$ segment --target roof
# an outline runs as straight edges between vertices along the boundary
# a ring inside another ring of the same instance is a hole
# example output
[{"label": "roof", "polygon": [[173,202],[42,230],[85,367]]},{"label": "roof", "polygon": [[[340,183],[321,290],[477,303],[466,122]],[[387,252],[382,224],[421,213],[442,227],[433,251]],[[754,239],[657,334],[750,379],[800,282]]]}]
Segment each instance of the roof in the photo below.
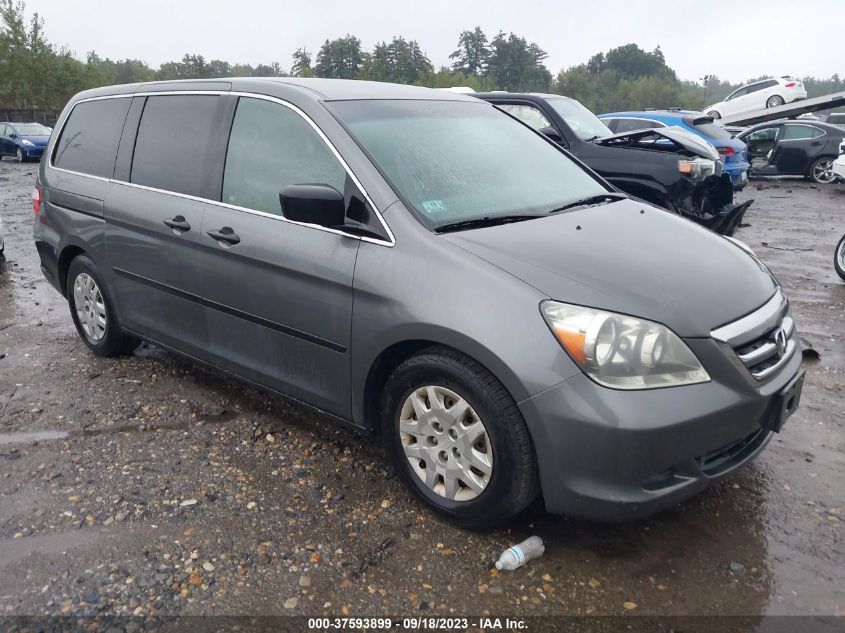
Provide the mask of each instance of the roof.
[{"label": "roof", "polygon": [[705,113],[699,111],[685,110],[646,110],[644,111],[631,111],[607,113],[600,114],[599,117],[631,117],[640,118],[659,117],[677,119],[682,119],[690,117],[707,117]]},{"label": "roof", "polygon": [[116,94],[139,93],[161,90],[224,90],[256,92],[261,85],[281,85],[301,89],[304,94],[309,94],[319,99],[331,100],[384,99],[410,99],[456,101],[474,101],[473,97],[451,92],[416,86],[370,81],[316,78],[278,77],[229,77],[192,80],[179,80],[117,85],[93,89],[77,95],[82,98]]}]

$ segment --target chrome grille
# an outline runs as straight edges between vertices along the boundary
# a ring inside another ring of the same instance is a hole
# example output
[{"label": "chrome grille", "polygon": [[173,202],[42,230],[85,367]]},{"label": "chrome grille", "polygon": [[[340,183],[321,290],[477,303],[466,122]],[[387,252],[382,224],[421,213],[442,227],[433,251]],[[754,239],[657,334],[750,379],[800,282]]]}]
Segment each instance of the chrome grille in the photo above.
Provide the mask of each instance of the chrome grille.
[{"label": "chrome grille", "polygon": [[779,368],[791,358],[797,348],[797,334],[793,318],[790,314],[788,303],[779,288],[774,296],[763,306],[745,317],[712,331],[710,336],[725,344],[752,376],[758,380],[763,380],[775,373]]}]

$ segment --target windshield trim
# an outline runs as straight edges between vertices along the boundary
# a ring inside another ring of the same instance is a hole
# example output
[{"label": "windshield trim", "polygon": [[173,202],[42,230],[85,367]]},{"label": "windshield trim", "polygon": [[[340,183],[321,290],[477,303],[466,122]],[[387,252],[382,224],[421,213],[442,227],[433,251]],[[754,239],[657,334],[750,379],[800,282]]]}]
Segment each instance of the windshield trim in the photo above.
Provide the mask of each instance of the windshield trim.
[{"label": "windshield trim", "polygon": [[[374,101],[436,101],[468,103],[475,105],[473,101],[466,99],[409,99],[366,99],[322,100],[322,104],[379,174],[385,183],[419,225],[429,232],[435,235],[448,235],[448,232],[441,234],[437,232],[437,226],[430,225],[414,205],[393,181],[368,149],[351,130],[347,124],[333,108],[329,107],[331,103],[357,101],[355,102]],[[583,162],[560,145],[515,117],[497,108],[494,103],[481,99],[477,99],[478,105],[493,108],[517,122],[538,136],[577,165],[597,183],[611,193],[618,192]]]}]

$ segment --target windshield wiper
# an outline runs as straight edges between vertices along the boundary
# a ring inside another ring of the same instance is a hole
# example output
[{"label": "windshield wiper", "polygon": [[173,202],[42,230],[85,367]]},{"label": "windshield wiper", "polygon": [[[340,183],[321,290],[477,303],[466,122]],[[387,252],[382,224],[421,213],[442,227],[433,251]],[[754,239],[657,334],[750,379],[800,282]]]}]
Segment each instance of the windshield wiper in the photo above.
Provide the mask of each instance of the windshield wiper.
[{"label": "windshield wiper", "polygon": [[593,136],[583,140],[586,142],[591,142],[599,139],[602,138],[600,135],[595,135]]},{"label": "windshield wiper", "polygon": [[605,204],[625,199],[628,197],[624,195],[616,193],[607,193],[605,194],[591,196],[576,200],[559,207],[555,208],[548,212],[550,214],[578,207]]},{"label": "windshield wiper", "polygon": [[530,215],[522,214],[524,215],[514,215],[492,216],[454,222],[443,225],[434,230],[438,233],[442,233],[459,231],[467,229],[486,227],[534,219],[543,216],[538,214]]}]

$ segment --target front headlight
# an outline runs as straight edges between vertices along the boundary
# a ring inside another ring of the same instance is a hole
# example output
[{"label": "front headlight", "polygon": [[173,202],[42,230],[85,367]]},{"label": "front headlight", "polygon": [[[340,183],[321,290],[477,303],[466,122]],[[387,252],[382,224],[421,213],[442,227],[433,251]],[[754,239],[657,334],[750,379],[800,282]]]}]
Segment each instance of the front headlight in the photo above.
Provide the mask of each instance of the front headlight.
[{"label": "front headlight", "polygon": [[29,146],[33,146],[34,148],[34,143],[33,143],[27,139],[22,139],[21,142],[24,145]]},{"label": "front headlight", "polygon": [[698,182],[703,180],[710,176],[715,174],[716,170],[716,165],[715,161],[699,157],[689,160],[678,160],[678,166],[680,173],[689,176],[693,181]]},{"label": "front headlight", "polygon": [[710,377],[693,353],[679,337],[663,325],[639,318],[553,301],[544,301],[540,306],[542,315],[560,344],[585,373],[599,384],[616,389],[644,389],[695,384],[709,381]]}]

